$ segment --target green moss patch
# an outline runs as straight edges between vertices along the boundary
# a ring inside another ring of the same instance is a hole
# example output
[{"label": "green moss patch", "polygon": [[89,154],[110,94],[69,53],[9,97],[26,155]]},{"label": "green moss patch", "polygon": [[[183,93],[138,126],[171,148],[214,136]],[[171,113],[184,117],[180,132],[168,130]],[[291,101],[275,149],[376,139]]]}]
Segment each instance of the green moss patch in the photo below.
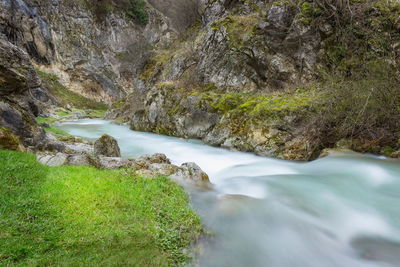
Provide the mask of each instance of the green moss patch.
[{"label": "green moss patch", "polygon": [[10,129],[4,127],[0,127],[0,148],[14,150],[19,150],[21,149],[21,145],[20,141],[18,137],[12,133]]},{"label": "green moss patch", "polygon": [[203,94],[203,98],[210,103],[213,108],[222,113],[230,113],[234,115],[249,116],[257,119],[276,118],[291,114],[292,113],[298,113],[310,108],[318,95],[315,88],[308,88],[306,89],[299,89],[293,92],[278,93],[266,95],[259,95],[239,93],[231,92],[233,93],[216,93],[212,91]]}]

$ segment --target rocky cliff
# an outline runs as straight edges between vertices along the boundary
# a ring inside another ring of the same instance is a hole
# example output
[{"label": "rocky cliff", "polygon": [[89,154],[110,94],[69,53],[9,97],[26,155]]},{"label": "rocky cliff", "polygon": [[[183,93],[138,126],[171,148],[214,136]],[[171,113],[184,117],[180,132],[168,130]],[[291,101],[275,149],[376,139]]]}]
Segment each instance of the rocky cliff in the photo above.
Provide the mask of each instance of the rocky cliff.
[{"label": "rocky cliff", "polygon": [[[34,146],[44,148],[50,148],[49,143],[43,130],[36,124],[35,117],[40,115],[42,109],[46,102],[52,102],[46,90],[41,87],[41,82],[30,61],[29,55],[24,51],[7,41],[0,39],[0,59],[2,63],[0,68],[0,146],[3,147],[24,150],[24,147]],[[23,146],[19,146],[22,141]]]},{"label": "rocky cliff", "polygon": [[106,2],[55,0],[0,0],[0,35],[2,59],[0,69],[0,73],[3,83],[1,97],[3,112],[0,117],[0,126],[10,129],[22,139],[28,146],[37,145],[45,140],[44,133],[34,120],[37,115],[46,115],[46,110],[52,105],[75,106],[70,100],[79,98],[79,108],[93,108],[95,102],[108,104],[121,99],[132,91],[137,76],[151,54],[151,47],[158,42],[168,42],[177,32],[165,15],[150,6],[146,10],[146,25],[129,17],[126,11],[118,5],[119,1]]},{"label": "rocky cliff", "polygon": [[39,1],[27,0],[1,0],[0,5],[0,30],[5,36],[11,42],[27,51],[37,68],[41,70],[58,76],[62,84],[71,90],[92,99],[109,103],[121,98],[132,89],[134,78],[143,66],[149,55],[151,45],[158,42],[163,38],[168,38],[172,31],[155,10],[150,11],[150,21],[147,26],[143,26],[128,18],[123,11],[110,12],[105,15],[101,14],[96,14],[90,1],[63,1],[43,0]]},{"label": "rocky cliff", "polygon": [[326,147],[344,147],[360,151],[394,155],[399,148],[399,88],[397,84],[399,77],[400,6],[397,1],[286,1],[262,1],[218,0],[207,2],[202,14],[202,20],[171,43],[157,46],[152,57],[139,76],[139,81],[121,108],[117,106],[112,116],[121,117],[130,123],[132,129],[190,138],[199,138],[209,144],[274,157],[303,160],[315,158]]},{"label": "rocky cliff", "polygon": [[[60,0],[0,0],[0,31],[2,38],[28,55],[30,61],[43,80],[41,87],[32,81],[26,90],[36,92],[39,102],[50,101],[65,105],[67,101],[61,101],[53,87],[62,87],[93,101],[102,102],[112,106],[108,117],[128,122],[134,130],[147,131],[188,138],[199,138],[209,144],[263,155],[289,159],[305,160],[315,158],[325,148],[340,147],[395,156],[399,154],[399,97],[400,5],[397,0],[355,1],[333,1],[201,0],[148,0],[146,6],[140,6],[138,21],[127,0],[80,1]],[[8,77],[9,66],[3,64],[3,74]],[[145,2],[134,0],[136,4]]]}]

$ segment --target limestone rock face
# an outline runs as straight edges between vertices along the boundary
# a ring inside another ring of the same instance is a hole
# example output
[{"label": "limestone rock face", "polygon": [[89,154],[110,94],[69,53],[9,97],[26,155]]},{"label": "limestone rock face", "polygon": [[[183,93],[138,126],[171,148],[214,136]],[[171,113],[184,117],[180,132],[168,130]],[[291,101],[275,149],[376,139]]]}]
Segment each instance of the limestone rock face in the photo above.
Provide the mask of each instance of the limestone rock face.
[{"label": "limestone rock face", "polygon": [[[297,130],[302,117],[291,113],[286,118],[262,118],[263,122],[252,122],[251,116],[244,121],[221,109],[213,101],[213,94],[226,94],[225,104],[235,106],[234,100],[229,104],[229,94],[246,93],[253,95],[281,92],[312,80],[316,77],[316,71],[324,34],[302,22],[299,9],[287,3],[270,2],[262,0],[246,1],[219,0],[207,2],[202,13],[202,26],[198,29],[194,29],[184,42],[180,40],[169,47],[161,46],[136,80],[134,89],[127,98],[122,108],[110,112],[110,118],[120,117],[127,121],[133,130],[146,131],[180,137],[202,139],[205,143],[230,149],[256,153],[263,156],[271,156],[280,158],[308,160],[313,155],[312,140],[302,139],[304,147],[294,140],[299,134]],[[246,103],[252,108],[255,103]]]},{"label": "limestone rock face", "polygon": [[94,154],[96,155],[100,155],[108,157],[121,157],[121,153],[118,144],[117,140],[111,136],[105,134],[102,137],[95,141],[94,146]]},{"label": "limestone rock face", "polygon": [[[23,145],[27,147],[47,147],[47,139],[43,130],[37,124],[34,118],[40,114],[44,103],[35,98],[32,92],[39,89],[41,84],[40,80],[31,63],[28,54],[23,50],[11,43],[3,39],[3,35],[0,35],[0,127],[4,127],[8,129],[14,134],[18,136]],[[43,91],[43,95],[47,95],[47,91]]]},{"label": "limestone rock face", "polygon": [[126,16],[123,11],[111,13],[104,17],[100,18],[82,1],[70,1],[48,0],[39,1],[31,0],[1,0],[0,5],[0,33],[4,34],[5,39],[24,50],[42,71],[57,75],[64,86],[80,94],[92,99],[109,103],[121,99],[126,93],[131,91],[135,76],[144,65],[151,53],[150,47],[164,40],[168,41],[175,33],[166,18],[161,13],[151,9],[149,11],[150,20],[147,26],[140,26]]}]

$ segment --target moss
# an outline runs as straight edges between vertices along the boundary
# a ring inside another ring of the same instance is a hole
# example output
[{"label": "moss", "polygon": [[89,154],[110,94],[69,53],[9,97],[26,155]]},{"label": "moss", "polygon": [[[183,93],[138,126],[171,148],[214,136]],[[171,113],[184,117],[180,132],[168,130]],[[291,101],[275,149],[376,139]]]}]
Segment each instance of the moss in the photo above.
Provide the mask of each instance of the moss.
[{"label": "moss", "polygon": [[173,55],[174,54],[170,52],[172,51],[162,50],[158,50],[156,55],[148,62],[144,68],[144,71],[140,74],[139,78],[142,80],[147,81],[151,80],[158,72],[162,70],[165,65],[166,65]]},{"label": "moss", "polygon": [[22,147],[20,140],[18,137],[19,136],[14,135],[10,129],[4,127],[0,127],[0,148],[13,150],[18,151],[20,151]]},{"label": "moss", "polygon": [[211,25],[211,30],[217,31],[224,27],[228,35],[228,41],[230,48],[234,49],[238,49],[246,45],[247,42],[251,41],[253,36],[256,31],[258,23],[262,21],[262,18],[258,12],[255,12],[248,15],[240,15],[228,16],[222,19],[215,22]]},{"label": "moss", "polygon": [[303,111],[310,108],[312,103],[316,98],[316,89],[311,87],[304,89],[299,89],[295,92],[279,93],[268,95],[257,95],[238,93],[225,93],[223,94],[211,92],[203,95],[203,99],[210,102],[211,106],[218,111],[224,113],[229,113],[236,116],[245,116],[257,119],[274,118],[282,117],[289,114]]}]

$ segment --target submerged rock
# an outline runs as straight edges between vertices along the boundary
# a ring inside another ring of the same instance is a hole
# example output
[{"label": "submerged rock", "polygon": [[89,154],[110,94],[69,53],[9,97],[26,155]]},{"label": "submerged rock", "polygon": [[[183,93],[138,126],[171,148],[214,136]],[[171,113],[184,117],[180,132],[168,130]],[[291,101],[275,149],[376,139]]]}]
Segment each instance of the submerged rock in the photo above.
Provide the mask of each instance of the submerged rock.
[{"label": "submerged rock", "polygon": [[109,135],[105,134],[102,137],[95,141],[94,146],[94,154],[96,155],[100,155],[108,157],[121,157],[121,154],[120,149],[116,140],[116,139]]},{"label": "submerged rock", "polygon": [[382,262],[389,264],[389,266],[398,266],[400,259],[400,244],[396,242],[388,240],[378,237],[369,237],[363,236],[365,237],[358,237],[352,240],[351,244],[354,249],[359,252],[360,257],[366,259],[366,260]]}]

